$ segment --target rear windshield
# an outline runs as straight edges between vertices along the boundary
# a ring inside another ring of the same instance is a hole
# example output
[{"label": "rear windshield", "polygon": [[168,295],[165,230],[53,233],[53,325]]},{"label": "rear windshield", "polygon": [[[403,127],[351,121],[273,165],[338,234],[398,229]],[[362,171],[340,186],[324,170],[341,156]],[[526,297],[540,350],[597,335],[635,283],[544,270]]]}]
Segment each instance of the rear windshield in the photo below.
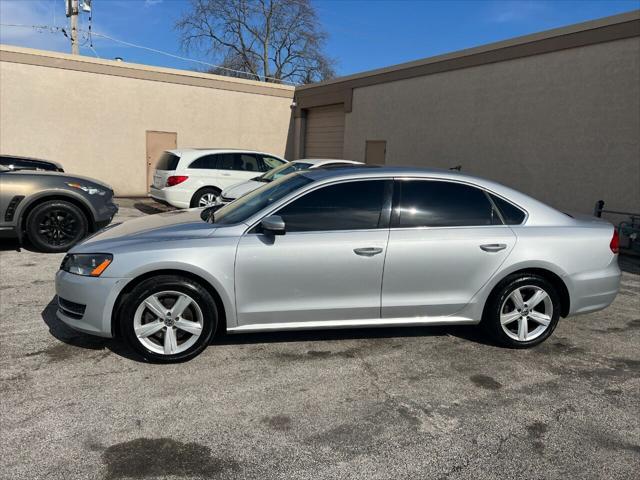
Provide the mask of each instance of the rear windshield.
[{"label": "rear windshield", "polygon": [[161,170],[176,170],[180,159],[180,157],[172,153],[168,152],[164,152],[158,161],[156,165],[156,169]]},{"label": "rear windshield", "polygon": [[290,163],[286,163],[276,168],[269,171],[261,176],[261,180],[267,181],[271,181],[289,174],[299,170],[303,170],[308,168],[312,165],[310,163],[298,162],[292,162]]}]

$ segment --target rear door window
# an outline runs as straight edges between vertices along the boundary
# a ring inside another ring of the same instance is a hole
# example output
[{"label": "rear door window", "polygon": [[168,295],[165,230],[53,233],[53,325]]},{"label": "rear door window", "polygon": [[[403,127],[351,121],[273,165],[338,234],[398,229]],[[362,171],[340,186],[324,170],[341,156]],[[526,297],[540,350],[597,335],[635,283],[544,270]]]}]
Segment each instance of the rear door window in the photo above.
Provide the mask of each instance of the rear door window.
[{"label": "rear door window", "polygon": [[490,194],[493,201],[502,214],[503,217],[506,224],[511,225],[517,225],[521,224],[524,220],[526,215],[524,211],[509,202],[503,199],[492,194]]},{"label": "rear door window", "polygon": [[206,155],[199,158],[192,162],[189,166],[189,168],[194,169],[215,169],[216,167],[217,155]]},{"label": "rear door window", "polygon": [[400,199],[395,211],[395,225],[401,228],[428,227],[485,226],[502,223],[498,214],[484,191],[472,186],[453,182],[430,180],[410,180],[396,182],[400,189]]},{"label": "rear door window", "polygon": [[216,155],[217,160],[215,168],[222,170],[234,170],[235,160],[235,154],[229,153],[221,154]]},{"label": "rear door window", "polygon": [[172,153],[168,152],[164,152],[161,156],[156,165],[156,169],[161,170],[176,170],[180,159],[180,157]]}]

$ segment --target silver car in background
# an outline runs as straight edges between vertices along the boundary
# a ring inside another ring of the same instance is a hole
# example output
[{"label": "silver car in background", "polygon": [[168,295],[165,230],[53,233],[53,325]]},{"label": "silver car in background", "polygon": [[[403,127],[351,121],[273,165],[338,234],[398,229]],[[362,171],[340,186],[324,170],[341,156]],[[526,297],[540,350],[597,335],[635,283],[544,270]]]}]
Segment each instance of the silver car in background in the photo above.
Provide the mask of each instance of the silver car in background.
[{"label": "silver car in background", "polygon": [[336,168],[363,165],[363,163],[349,160],[335,159],[302,159],[289,162],[250,180],[236,184],[222,191],[216,202],[216,205],[224,205],[256,189],[281,177],[300,170],[320,168]]},{"label": "silver car in background", "polygon": [[480,324],[499,344],[519,348],[535,346],[550,336],[560,318],[604,309],[616,298],[621,274],[617,262],[617,237],[612,225],[594,218],[573,218],[523,194],[494,182],[449,171],[397,168],[309,169],[275,180],[216,211],[211,209],[170,212],[133,220],[105,230],[76,247],[66,257],[56,278],[60,320],[81,331],[107,337],[122,336],[149,361],[172,362],[190,359],[205,349],[217,329],[228,333],[325,328]]}]

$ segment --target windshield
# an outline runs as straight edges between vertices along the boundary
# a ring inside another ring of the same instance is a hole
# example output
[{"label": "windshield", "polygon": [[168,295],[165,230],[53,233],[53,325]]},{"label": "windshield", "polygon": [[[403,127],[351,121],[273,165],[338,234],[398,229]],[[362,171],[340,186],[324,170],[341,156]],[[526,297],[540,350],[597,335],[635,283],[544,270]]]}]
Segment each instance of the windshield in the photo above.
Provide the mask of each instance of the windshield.
[{"label": "windshield", "polygon": [[313,181],[313,180],[301,174],[293,174],[295,175],[280,178],[245,195],[216,211],[211,208],[205,209],[201,214],[202,219],[211,223],[220,224],[234,224],[243,222],[263,209],[284,197],[290,193]]},{"label": "windshield", "polygon": [[258,178],[257,180],[265,182],[270,182],[274,180],[287,175],[296,171],[303,170],[308,168],[313,164],[302,162],[292,162],[290,163],[286,163],[274,169],[267,172]]}]

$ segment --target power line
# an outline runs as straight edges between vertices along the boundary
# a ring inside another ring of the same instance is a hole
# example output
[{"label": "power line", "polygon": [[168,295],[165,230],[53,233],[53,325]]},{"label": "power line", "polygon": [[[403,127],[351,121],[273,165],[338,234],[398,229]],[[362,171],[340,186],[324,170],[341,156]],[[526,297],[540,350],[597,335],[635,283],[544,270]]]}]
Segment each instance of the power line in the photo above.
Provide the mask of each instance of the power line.
[{"label": "power line", "polygon": [[[231,72],[248,75],[255,75],[247,72],[209,63],[204,61],[192,59],[153,48],[135,44],[114,38],[110,36],[93,32],[93,36],[101,37],[124,45],[149,51],[185,61],[197,63],[207,66]],[[293,83],[273,77],[265,76],[263,78],[293,85]],[[82,30],[79,31],[87,33]]]},{"label": "power line", "polygon": [[[98,37],[104,38],[123,45],[148,51],[184,61],[196,63],[210,67],[239,74],[248,75],[254,75],[247,72],[217,65],[203,61],[190,58],[174,54],[164,51],[152,48],[117,39],[108,35],[97,33],[93,31],[89,32],[85,30],[78,29],[78,32]],[[51,33],[62,33],[67,36],[66,31],[62,27],[43,25],[9,24],[2,23],[0,26],[7,27],[14,27],[31,28],[40,31],[48,30]],[[264,76],[263,78],[276,81],[284,84],[295,85],[295,83],[269,76]]]}]

